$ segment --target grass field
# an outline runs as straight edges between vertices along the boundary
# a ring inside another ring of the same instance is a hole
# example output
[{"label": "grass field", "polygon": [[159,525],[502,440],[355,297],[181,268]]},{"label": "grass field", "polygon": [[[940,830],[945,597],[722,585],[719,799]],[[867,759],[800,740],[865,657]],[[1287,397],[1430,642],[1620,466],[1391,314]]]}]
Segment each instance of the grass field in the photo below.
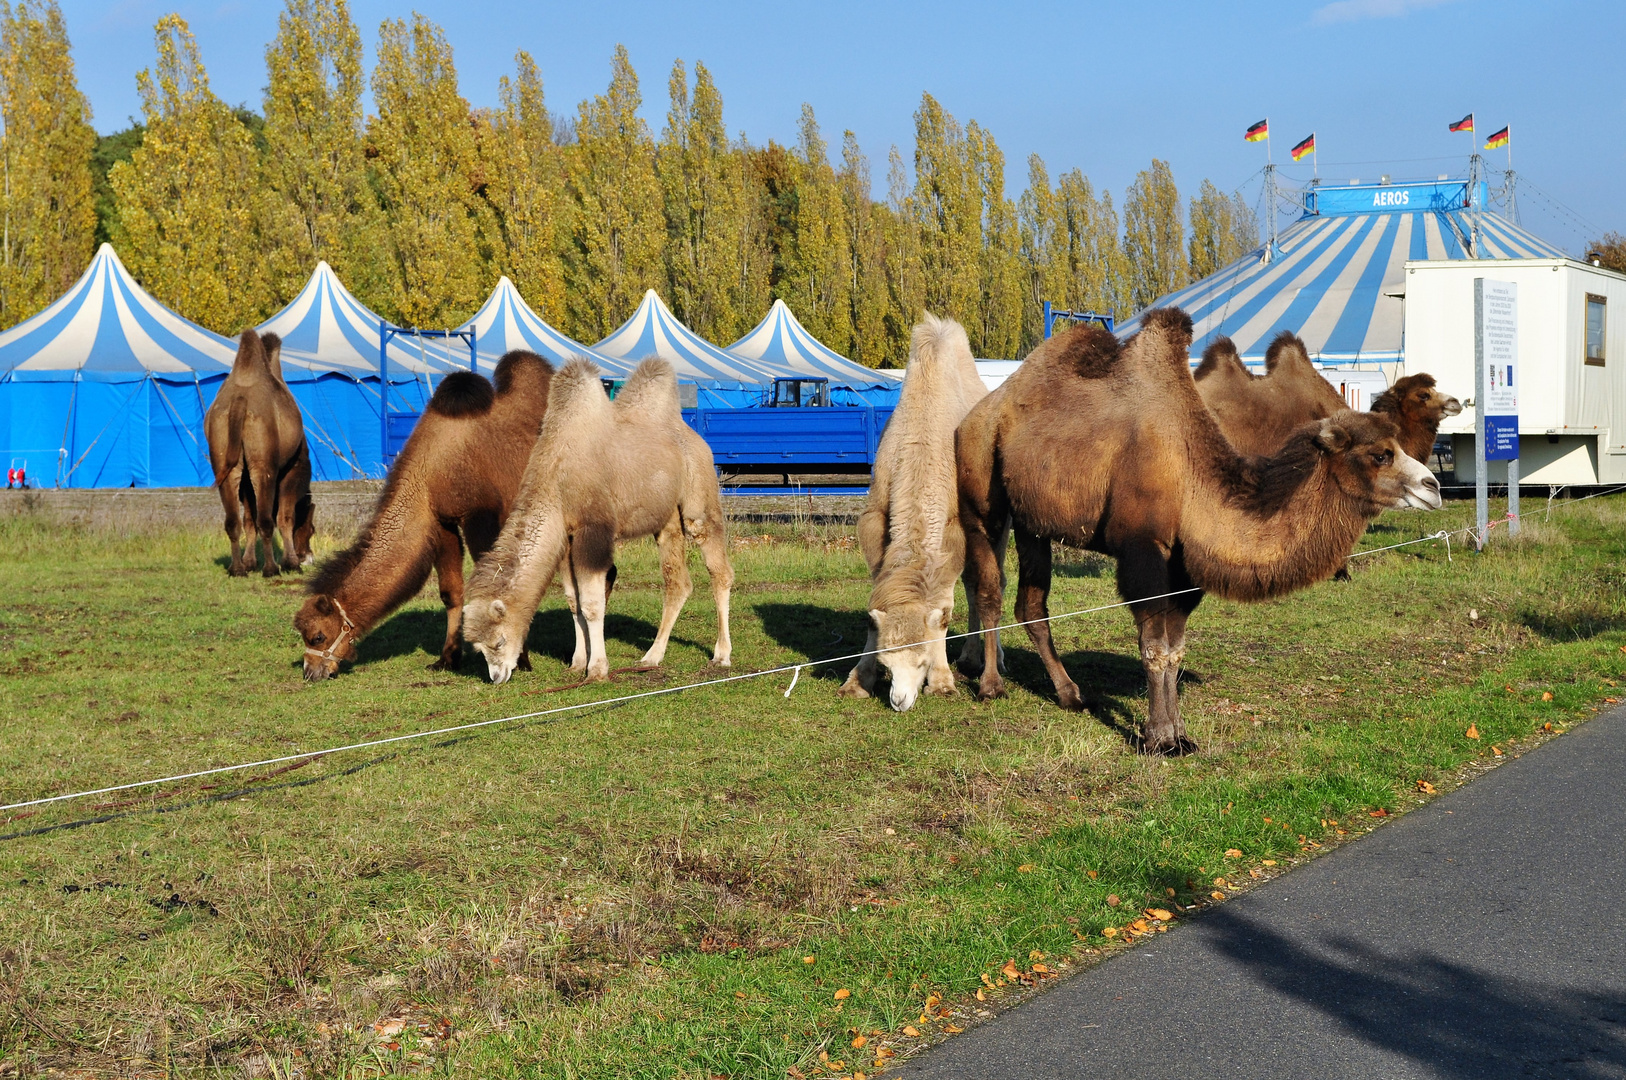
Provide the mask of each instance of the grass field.
[{"label": "grass field", "polygon": [[[1089,713],[1060,712],[1024,635],[1007,634],[1012,693],[999,702],[929,699],[907,715],[835,696],[847,664],[805,671],[788,700],[783,675],[262,770],[0,816],[0,1077],[78,1069],[83,1076],[518,1076],[833,1077],[875,1072],[1042,982],[1151,934],[1206,905],[1409,806],[1541,736],[1591,715],[1626,677],[1626,498],[1567,505],[1481,556],[1429,543],[1360,560],[1353,578],[1260,606],[1206,601],[1194,617],[1183,706],[1202,753],[1176,762],[1139,759],[1126,741],[1145,710],[1131,618],[1117,610],[1057,624],[1058,647],[1091,701]],[[663,671],[565,691],[570,633],[556,589],[532,626],[536,671],[494,689],[471,661],[460,674],[427,673],[444,621],[429,590],[365,640],[356,666],[327,684],[304,685],[292,625],[300,580],[227,579],[219,534],[77,532],[15,516],[0,528],[0,803],[521,713],[704,678],[715,625],[702,567]],[[852,535],[840,528],[739,526],[734,533],[736,672],[853,651],[863,643],[866,578]],[[612,666],[637,663],[659,616],[658,570],[650,544],[623,548],[609,627]],[[1110,563],[1073,553],[1059,563],[1053,612],[1115,601]],[[1464,524],[1471,506],[1388,516],[1365,539],[1373,547]]]}]

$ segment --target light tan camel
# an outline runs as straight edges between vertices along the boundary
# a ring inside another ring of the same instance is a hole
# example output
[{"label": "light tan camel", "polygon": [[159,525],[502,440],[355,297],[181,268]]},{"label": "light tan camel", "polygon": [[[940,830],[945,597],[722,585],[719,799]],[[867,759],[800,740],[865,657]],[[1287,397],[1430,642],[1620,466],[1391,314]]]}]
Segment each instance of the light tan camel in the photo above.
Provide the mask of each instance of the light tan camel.
[{"label": "light tan camel", "polygon": [[281,530],[283,551],[281,569],[294,569],[312,560],[310,538],[314,530],[310,500],[311,468],[299,406],[281,377],[280,337],[244,330],[231,371],[203,420],[215,481],[225,512],[225,528],[231,543],[230,575],[243,576],[256,566],[256,541],[263,544],[263,574],[270,577],[280,573],[273,542],[274,531]]},{"label": "light tan camel", "polygon": [[858,524],[859,540],[873,578],[866,652],[839,691],[843,696],[866,697],[878,692],[880,666],[890,674],[890,704],[903,712],[914,706],[923,685],[932,693],[953,694],[955,677],[947,659],[945,639],[954,604],[954,586],[964,566],[964,534],[960,524],[954,460],[954,430],[966,414],[988,391],[979,377],[964,329],[958,323],[928,314],[913,330],[912,346],[898,404],[887,425],[878,449],[868,499]]},{"label": "light tan camel", "polygon": [[[1204,591],[1247,602],[1282,596],[1327,578],[1342,565],[1372,518],[1388,508],[1440,506],[1439,485],[1428,469],[1400,450],[1395,424],[1379,414],[1344,411],[1300,427],[1276,455],[1266,458],[1237,455],[1198,395],[1187,360],[1193,324],[1182,310],[1170,308],[1148,311],[1138,334],[1125,344],[1098,327],[1080,327],[1043,343],[1009,379],[972,409],[956,434],[962,524],[966,532],[966,580],[984,626],[996,625],[1001,613],[1000,569],[993,539],[1011,522],[1020,562],[1015,616],[1024,621],[1064,708],[1082,708],[1082,697],[1057,655],[1046,620],[1053,539],[1115,557],[1119,590],[1136,619],[1151,703],[1141,746],[1152,754],[1179,754],[1192,748],[1179,713],[1177,686],[1188,616]],[[993,658],[993,634],[985,634],[979,696],[987,700],[1003,691]]]},{"label": "light tan camel", "polygon": [[583,358],[569,361],[552,380],[546,417],[525,471],[515,508],[491,551],[479,561],[469,582],[463,620],[463,637],[485,657],[494,684],[510,679],[537,605],[556,573],[560,573],[577,638],[570,668],[585,672],[587,681],[608,679],[603,626],[615,543],[628,538],[654,535],[659,548],[664,589],[662,623],[642,663],[652,665],[662,662],[674,624],[692,588],[686,564],[685,537],[701,545],[713,588],[719,626],[712,663],[730,665],[729,599],[733,576],[726,549],[726,531],[711,450],[683,421],[672,364],[653,357],[640,363],[612,403],[603,390],[599,368]]},{"label": "light tan camel", "polygon": [[[349,548],[325,561],[309,585],[309,596],[293,621],[305,644],[304,675],[309,682],[335,675],[342,661],[354,662],[359,641],[391,612],[418,593],[433,568],[447,616],[446,636],[433,670],[455,670],[461,659],[460,625],[464,599],[464,549],[477,560],[492,546],[515,502],[527,458],[540,430],[552,375],[552,366],[534,353],[517,349],[504,355],[493,370],[494,385],[476,372],[452,372],[442,379],[389,473],[370,520]],[[516,662],[528,669],[523,653]]]}]

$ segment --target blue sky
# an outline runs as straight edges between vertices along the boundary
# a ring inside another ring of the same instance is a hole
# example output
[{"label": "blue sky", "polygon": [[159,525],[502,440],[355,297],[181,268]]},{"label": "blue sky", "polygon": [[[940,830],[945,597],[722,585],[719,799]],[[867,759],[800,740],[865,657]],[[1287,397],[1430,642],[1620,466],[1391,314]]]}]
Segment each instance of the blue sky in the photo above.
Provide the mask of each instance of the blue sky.
[{"label": "blue sky", "polygon": [[[1468,139],[1447,133],[1447,123],[1475,110],[1481,137],[1511,122],[1523,224],[1576,252],[1596,230],[1626,231],[1626,85],[1617,77],[1626,49],[1626,5],[1614,0],[1284,0],[1251,4],[1151,2],[1106,4],[914,2],[553,3],[516,0],[420,0],[416,8],[442,25],[454,47],[463,94],[475,105],[490,105],[518,47],[531,51],[541,68],[551,109],[561,112],[605,88],[613,45],[625,42],[643,83],[646,116],[657,133],[666,109],[666,78],[676,57],[707,64],[723,93],[727,125],[756,143],[793,141],[801,103],[810,101],[832,146],[852,128],[871,160],[879,193],[891,144],[911,152],[913,111],[926,90],[963,122],[974,118],[992,131],[1006,155],[1012,197],[1024,187],[1027,154],[1037,151],[1055,174],[1076,166],[1117,197],[1153,156],[1169,160],[1184,194],[1205,178],[1255,196],[1264,147],[1242,142],[1244,127],[1268,115],[1278,163],[1297,139],[1316,132],[1323,178],[1428,177],[1465,172]],[[258,108],[265,82],[263,55],[282,5],[274,0],[60,0],[75,48],[79,78],[104,133],[140,114],[134,73],[152,61],[152,23],[178,9],[197,34],[216,94]],[[398,0],[351,0],[370,58],[379,22],[414,10]],[[1309,176],[1309,161],[1283,175]],[[1486,155],[1500,169],[1505,152]]]}]

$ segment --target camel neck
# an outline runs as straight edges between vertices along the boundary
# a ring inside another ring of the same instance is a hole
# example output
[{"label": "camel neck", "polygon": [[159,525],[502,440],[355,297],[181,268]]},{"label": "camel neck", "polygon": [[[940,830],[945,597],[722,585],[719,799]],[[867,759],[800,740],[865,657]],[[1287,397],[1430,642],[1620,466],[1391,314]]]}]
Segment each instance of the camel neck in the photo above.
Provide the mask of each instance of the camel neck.
[{"label": "camel neck", "polygon": [[333,593],[349,613],[360,634],[370,631],[385,615],[417,592],[433,567],[439,524],[431,514],[426,491],[415,479],[405,478],[388,488],[349,573]]}]

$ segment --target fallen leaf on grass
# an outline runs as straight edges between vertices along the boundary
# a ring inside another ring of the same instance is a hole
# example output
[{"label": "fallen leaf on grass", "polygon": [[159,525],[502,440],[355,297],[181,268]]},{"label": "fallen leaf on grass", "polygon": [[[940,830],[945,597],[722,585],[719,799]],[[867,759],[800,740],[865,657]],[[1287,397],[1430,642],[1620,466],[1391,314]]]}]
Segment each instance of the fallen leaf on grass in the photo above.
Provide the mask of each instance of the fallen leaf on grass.
[{"label": "fallen leaf on grass", "polygon": [[389,1037],[400,1034],[405,1029],[405,1020],[398,1018],[387,1018],[374,1023],[372,1026],[377,1034],[384,1037]]},{"label": "fallen leaf on grass", "polygon": [[1117,907],[1121,903],[1120,898],[1115,894],[1109,894],[1106,901],[1109,906]]},{"label": "fallen leaf on grass", "polygon": [[1214,878],[1214,885],[1222,887],[1226,886],[1226,880],[1223,876]]},{"label": "fallen leaf on grass", "polygon": [[1217,900],[1225,900],[1225,894],[1216,890],[1210,894],[1212,899]]},{"label": "fallen leaf on grass", "polygon": [[1029,863],[1020,865],[1016,870],[1020,873],[1027,873],[1034,870],[1034,864]]},{"label": "fallen leaf on grass", "polygon": [[1545,732],[1551,732],[1553,729],[1552,723],[1548,722],[1543,724],[1542,730]]},{"label": "fallen leaf on grass", "polygon": [[962,1033],[964,1029],[954,1024],[947,1024],[944,1028],[945,1033],[952,1034]]},{"label": "fallen leaf on grass", "polygon": [[1001,967],[1000,972],[1007,980],[1014,981],[1020,977],[1020,972],[1014,963],[1014,960],[1007,960],[1005,964]]},{"label": "fallen leaf on grass", "polygon": [[1437,790],[1434,785],[1425,780],[1417,780],[1417,787],[1420,792],[1427,794],[1436,794]]},{"label": "fallen leaf on grass", "polygon": [[795,1080],[805,1080],[805,1074],[794,1066],[789,1066],[786,1071],[788,1076],[792,1077]]},{"label": "fallen leaf on grass", "polygon": [[1173,918],[1172,913],[1165,909],[1157,908],[1146,909],[1145,914],[1150,918],[1167,922]]},{"label": "fallen leaf on grass", "polygon": [[1370,817],[1379,818],[1383,818],[1389,816],[1389,812],[1383,808],[1379,808],[1368,813]]},{"label": "fallen leaf on grass", "polygon": [[902,1030],[902,1034],[908,1037],[915,1038],[920,1036],[919,1030],[912,1026],[905,1026]]},{"label": "fallen leaf on grass", "polygon": [[941,999],[939,995],[935,994],[931,994],[925,999],[924,1006],[924,1010],[929,1012],[941,1003]]},{"label": "fallen leaf on grass", "polygon": [[1109,926],[1102,929],[1101,933],[1105,936],[1109,938],[1115,937],[1118,933],[1118,929],[1115,927]]},{"label": "fallen leaf on grass", "polygon": [[745,1000],[747,996],[743,991],[735,991],[735,997],[741,1000]]},{"label": "fallen leaf on grass", "polygon": [[980,988],[976,991],[976,999],[979,1001],[986,1001],[987,999],[984,989]]},{"label": "fallen leaf on grass", "polygon": [[1098,878],[1098,872],[1094,870],[1089,870],[1091,871],[1087,871],[1087,876],[1093,880]]},{"label": "fallen leaf on grass", "polygon": [[1550,701],[1554,699],[1554,695],[1549,691],[1545,691],[1541,696],[1541,701]]},{"label": "fallen leaf on grass", "polygon": [[1499,757],[1503,756],[1503,751],[1498,747],[1493,745],[1491,749],[1495,757]]},{"label": "fallen leaf on grass", "polygon": [[811,955],[802,957],[802,962],[805,964],[811,964],[815,962],[815,956]]},{"label": "fallen leaf on grass", "polygon": [[1478,740],[1480,737],[1476,724],[1471,723],[1465,732],[1465,737],[1469,739]]},{"label": "fallen leaf on grass", "polygon": [[1032,971],[1037,973],[1044,974],[1050,973],[1050,968],[1042,963],[1034,963],[1032,966]]},{"label": "fallen leaf on grass", "polygon": [[852,1040],[851,1044],[854,1049],[862,1049],[869,1041],[867,1037],[862,1035],[859,1035]]},{"label": "fallen leaf on grass", "polygon": [[1269,859],[1265,859],[1267,860],[1262,860],[1262,864],[1266,866],[1273,866],[1277,865],[1277,860]]},{"label": "fallen leaf on grass", "polygon": [[987,987],[994,987],[994,980],[985,972],[980,975],[981,980]]},{"label": "fallen leaf on grass", "polygon": [[834,1000],[840,1001],[848,998],[852,995],[850,989],[845,988],[841,988],[834,992]]}]

